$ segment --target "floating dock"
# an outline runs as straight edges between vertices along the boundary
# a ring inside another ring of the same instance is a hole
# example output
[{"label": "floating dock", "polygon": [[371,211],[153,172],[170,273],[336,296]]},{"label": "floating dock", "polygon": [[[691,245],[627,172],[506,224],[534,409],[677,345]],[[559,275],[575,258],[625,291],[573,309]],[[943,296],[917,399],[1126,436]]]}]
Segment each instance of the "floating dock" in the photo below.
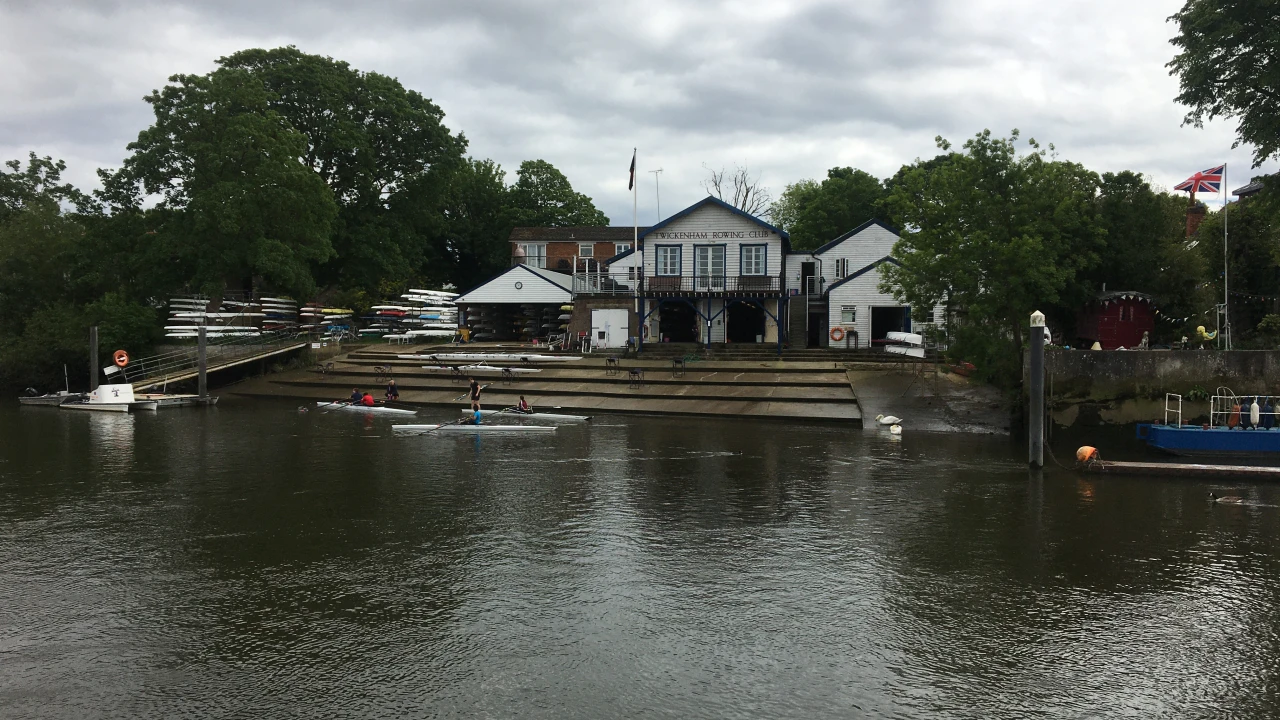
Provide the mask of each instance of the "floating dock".
[{"label": "floating dock", "polygon": [[1097,460],[1078,464],[1078,468],[1085,473],[1196,478],[1224,478],[1254,481],[1280,481],[1280,467],[1223,465],[1193,463],[1140,462]]}]

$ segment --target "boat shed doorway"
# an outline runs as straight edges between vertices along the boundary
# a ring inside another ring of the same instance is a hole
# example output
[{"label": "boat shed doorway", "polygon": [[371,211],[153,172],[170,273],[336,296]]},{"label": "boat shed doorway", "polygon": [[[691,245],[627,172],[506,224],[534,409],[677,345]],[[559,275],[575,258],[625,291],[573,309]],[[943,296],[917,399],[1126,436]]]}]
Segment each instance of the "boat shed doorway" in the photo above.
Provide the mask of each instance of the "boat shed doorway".
[{"label": "boat shed doorway", "polygon": [[659,309],[659,329],[660,341],[669,342],[689,343],[697,341],[698,331],[698,316],[693,307],[685,302],[664,302]]},{"label": "boat shed doorway", "polygon": [[761,306],[747,302],[736,302],[726,309],[727,318],[726,325],[726,340],[731,343],[754,343],[763,342],[766,325],[766,314]]},{"label": "boat shed doorway", "polygon": [[889,332],[910,332],[910,311],[909,307],[898,306],[894,307],[871,307],[871,343],[882,343]]}]

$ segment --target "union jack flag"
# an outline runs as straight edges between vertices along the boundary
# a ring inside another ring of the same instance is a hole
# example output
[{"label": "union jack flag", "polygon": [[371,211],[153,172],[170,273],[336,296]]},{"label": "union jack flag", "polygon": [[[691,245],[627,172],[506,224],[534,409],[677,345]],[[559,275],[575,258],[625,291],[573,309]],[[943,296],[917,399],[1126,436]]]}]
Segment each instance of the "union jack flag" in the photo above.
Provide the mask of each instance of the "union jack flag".
[{"label": "union jack flag", "polygon": [[1198,192],[1217,194],[1220,190],[1222,183],[1225,165],[1221,165],[1214,168],[1199,172],[1173,189],[1180,191],[1188,191],[1194,194]]}]

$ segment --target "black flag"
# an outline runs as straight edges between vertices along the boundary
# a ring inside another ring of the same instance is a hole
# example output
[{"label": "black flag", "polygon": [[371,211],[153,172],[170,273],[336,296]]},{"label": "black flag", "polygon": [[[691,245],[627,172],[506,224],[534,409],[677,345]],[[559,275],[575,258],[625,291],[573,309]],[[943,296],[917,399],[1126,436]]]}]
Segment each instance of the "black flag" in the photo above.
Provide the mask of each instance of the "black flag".
[{"label": "black flag", "polygon": [[633,147],[633,156],[630,167],[628,190],[632,190],[634,186],[636,165],[636,151]]}]

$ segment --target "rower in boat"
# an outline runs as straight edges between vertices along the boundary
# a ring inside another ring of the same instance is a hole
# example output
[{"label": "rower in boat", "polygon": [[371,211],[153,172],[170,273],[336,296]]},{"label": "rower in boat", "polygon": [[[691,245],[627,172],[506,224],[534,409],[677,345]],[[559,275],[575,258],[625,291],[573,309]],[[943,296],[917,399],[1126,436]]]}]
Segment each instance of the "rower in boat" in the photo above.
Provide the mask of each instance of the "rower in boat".
[{"label": "rower in boat", "polygon": [[480,409],[476,408],[473,412],[472,420],[467,424],[478,426],[482,424],[482,413]]},{"label": "rower in boat", "polygon": [[389,402],[398,400],[399,396],[399,392],[394,379],[391,379],[387,385],[386,394],[386,400]]},{"label": "rower in boat", "polygon": [[366,392],[363,395],[360,401],[360,404],[366,407],[373,407],[376,403],[372,395]]},{"label": "rower in boat", "polygon": [[363,398],[363,394],[358,388],[354,388],[348,401],[353,404],[360,404]]},{"label": "rower in boat", "polygon": [[514,411],[521,414],[532,414],[533,410],[522,394]]}]

